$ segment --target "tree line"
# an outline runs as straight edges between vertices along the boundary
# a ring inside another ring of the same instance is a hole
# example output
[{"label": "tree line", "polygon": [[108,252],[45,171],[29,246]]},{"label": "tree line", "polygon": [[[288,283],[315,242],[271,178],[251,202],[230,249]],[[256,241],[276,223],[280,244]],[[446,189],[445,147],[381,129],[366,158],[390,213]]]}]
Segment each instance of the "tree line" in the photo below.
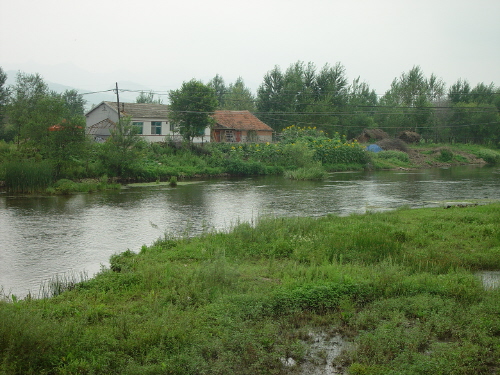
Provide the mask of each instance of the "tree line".
[{"label": "tree line", "polygon": [[[285,69],[276,66],[266,73],[255,95],[246,85],[242,77],[238,77],[235,82],[227,84],[219,74],[206,83],[194,79],[184,83],[180,89],[169,91],[169,101],[172,111],[171,121],[176,124],[187,140],[198,134],[204,126],[209,125],[210,117],[198,115],[194,112],[210,112],[216,109],[235,110],[249,110],[279,133],[288,126],[314,126],[328,133],[339,132],[353,139],[366,128],[379,128],[394,136],[403,130],[417,131],[426,141],[488,144],[498,146],[500,142],[500,88],[492,84],[479,83],[473,88],[466,79],[459,79],[449,87],[439,78],[433,74],[427,76],[418,65],[394,79],[389,88],[383,95],[379,95],[358,77],[350,82],[342,63],[326,64],[318,69],[314,64],[297,61]],[[69,90],[62,94],[51,92],[38,74],[30,75],[19,72],[15,85],[5,88],[5,73],[0,69],[0,139],[21,141],[43,139],[44,129],[65,119],[76,126],[84,126],[83,116],[85,100],[76,90]],[[141,92],[136,101],[140,103],[163,103],[152,91],[148,93]]]},{"label": "tree line", "polygon": [[348,138],[354,138],[366,128],[379,128],[394,136],[405,130],[416,131],[426,140],[436,142],[454,142],[488,144],[498,146],[500,141],[500,88],[492,84],[479,83],[474,88],[465,79],[459,79],[448,88],[442,80],[433,74],[427,77],[419,66],[415,66],[392,81],[389,89],[383,95],[379,95],[358,77],[351,82],[347,78],[344,66],[339,63],[332,65],[327,64],[319,69],[312,63],[297,61],[283,71],[278,65],[266,73],[255,97],[240,78],[233,84],[226,86],[222,78],[217,75],[207,84],[215,89],[222,109],[242,110],[246,109],[254,113],[263,121],[279,132],[290,125],[305,126],[315,126],[329,133],[338,132],[346,134]]},{"label": "tree line", "polygon": [[[448,88],[443,80],[432,74],[427,77],[419,66],[415,66],[394,79],[389,88],[383,95],[379,95],[358,77],[350,82],[343,64],[325,65],[319,69],[312,63],[297,61],[284,70],[277,66],[266,73],[255,96],[240,77],[233,83],[227,84],[219,73],[205,85],[214,90],[218,105],[217,109],[250,111],[278,132],[289,126],[315,126],[329,133],[339,132],[352,139],[368,128],[378,128],[395,137],[401,131],[411,130],[420,134],[424,140],[435,142],[453,142],[486,144],[498,146],[500,142],[500,88],[492,84],[479,83],[473,88],[466,79],[459,79]],[[150,102],[158,101],[150,91]],[[200,81],[196,81],[199,86],[204,84]]]}]

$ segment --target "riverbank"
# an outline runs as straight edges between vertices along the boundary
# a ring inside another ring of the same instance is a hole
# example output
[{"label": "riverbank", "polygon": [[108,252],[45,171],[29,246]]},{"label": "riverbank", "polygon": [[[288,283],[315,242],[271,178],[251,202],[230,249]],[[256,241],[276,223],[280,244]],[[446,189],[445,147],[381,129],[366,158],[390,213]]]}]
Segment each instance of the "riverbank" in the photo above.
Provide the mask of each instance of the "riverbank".
[{"label": "riverbank", "polygon": [[401,144],[397,144],[395,149],[387,150],[377,153],[371,153],[371,160],[368,166],[369,169],[415,169],[438,168],[466,165],[475,165],[479,166],[486,165],[500,165],[500,152],[495,150],[476,145],[448,144],[440,144],[404,145],[398,148]]},{"label": "riverbank", "polygon": [[[150,246],[144,246],[138,254],[128,251],[111,258],[110,267],[89,281],[65,285],[68,290],[52,298],[39,300],[10,298],[11,303],[0,303],[0,368],[4,374],[46,373],[63,374],[227,374],[299,374],[315,360],[316,366],[333,365],[352,374],[424,373],[459,374],[467,373],[486,374],[498,371],[500,354],[499,291],[485,289],[475,272],[500,269],[500,204],[482,206],[401,210],[344,217],[261,219],[255,226],[240,224],[227,233],[206,233],[198,237],[163,238]],[[346,351],[334,358],[327,352],[309,353],[317,337],[340,337]]]}]

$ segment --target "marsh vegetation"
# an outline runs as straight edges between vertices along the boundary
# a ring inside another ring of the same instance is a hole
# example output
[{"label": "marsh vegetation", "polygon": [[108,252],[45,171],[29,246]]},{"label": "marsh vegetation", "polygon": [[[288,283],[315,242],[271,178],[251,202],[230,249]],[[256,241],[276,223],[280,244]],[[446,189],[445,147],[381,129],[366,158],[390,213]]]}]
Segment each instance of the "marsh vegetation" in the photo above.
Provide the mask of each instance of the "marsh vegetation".
[{"label": "marsh vegetation", "polygon": [[6,374],[145,374],[149,373],[184,374],[288,374],[300,371],[310,347],[309,332],[316,329],[332,336],[339,335],[353,344],[334,361],[351,374],[490,374],[498,369],[500,355],[499,290],[484,287],[475,271],[500,269],[500,204],[486,206],[416,209],[343,217],[263,219],[253,225],[242,223],[225,232],[208,232],[196,237],[164,237],[137,253],[129,251],[113,256],[109,267],[94,278],[76,284],[52,298],[18,300],[0,303],[0,347],[2,372]]}]

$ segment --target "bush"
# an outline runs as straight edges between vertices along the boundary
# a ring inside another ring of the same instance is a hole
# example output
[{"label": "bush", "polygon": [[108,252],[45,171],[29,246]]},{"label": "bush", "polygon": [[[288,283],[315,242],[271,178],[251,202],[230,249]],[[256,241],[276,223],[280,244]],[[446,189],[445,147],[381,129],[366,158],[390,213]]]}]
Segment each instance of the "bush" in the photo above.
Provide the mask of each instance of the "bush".
[{"label": "bush", "polygon": [[382,151],[376,154],[376,157],[383,159],[394,159],[403,162],[407,163],[410,161],[409,156],[406,152],[399,151],[395,150],[389,150],[387,151]]},{"label": "bush", "polygon": [[291,170],[285,172],[285,177],[296,180],[321,180],[327,178],[327,173],[320,164],[317,164],[307,168],[300,168],[296,170],[291,171]]},{"label": "bush", "polygon": [[452,151],[448,149],[444,148],[440,150],[440,153],[436,160],[438,160],[442,162],[449,162],[453,160],[454,155]]},{"label": "bush", "polygon": [[261,175],[265,173],[264,165],[258,162],[254,161],[246,161],[239,159],[227,159],[224,164],[224,170],[228,173],[234,175],[242,175],[246,176],[251,175]]},{"label": "bush", "polygon": [[491,165],[499,165],[500,163],[500,153],[496,151],[487,149],[481,149],[480,151],[476,153],[476,156],[482,159],[486,162]]}]

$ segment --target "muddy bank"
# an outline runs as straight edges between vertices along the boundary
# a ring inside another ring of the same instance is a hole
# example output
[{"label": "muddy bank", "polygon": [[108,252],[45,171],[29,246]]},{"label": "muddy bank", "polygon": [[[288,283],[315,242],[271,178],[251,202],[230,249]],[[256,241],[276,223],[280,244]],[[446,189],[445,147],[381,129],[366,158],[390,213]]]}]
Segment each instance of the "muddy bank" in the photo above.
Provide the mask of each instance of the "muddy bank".
[{"label": "muddy bank", "polygon": [[[475,155],[462,151],[446,148],[448,147],[426,147],[424,148],[412,148],[407,150],[412,166],[419,168],[445,167],[461,165],[485,165],[486,163],[483,159],[479,158]],[[454,157],[452,161],[442,161],[438,160],[443,151],[450,151]]]}]

